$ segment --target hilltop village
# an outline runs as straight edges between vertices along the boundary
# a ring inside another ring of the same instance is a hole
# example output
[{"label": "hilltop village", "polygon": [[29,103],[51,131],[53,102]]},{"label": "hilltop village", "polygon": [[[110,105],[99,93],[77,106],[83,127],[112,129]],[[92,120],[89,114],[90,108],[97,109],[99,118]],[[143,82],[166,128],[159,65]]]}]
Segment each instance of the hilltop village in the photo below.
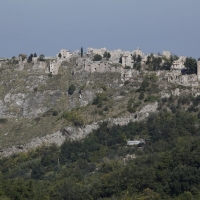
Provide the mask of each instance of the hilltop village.
[{"label": "hilltop village", "polygon": [[0,67],[5,63],[9,62],[19,66],[16,70],[23,71],[26,63],[33,63],[33,70],[41,70],[48,74],[57,75],[60,67],[62,63],[67,63],[75,60],[75,64],[73,68],[72,73],[76,73],[84,70],[90,73],[99,72],[99,73],[110,72],[117,72],[121,73],[121,79],[123,82],[131,79],[134,74],[138,74],[142,71],[155,71],[157,75],[165,71],[165,78],[169,81],[174,82],[178,82],[183,85],[189,85],[194,86],[199,84],[196,82],[200,80],[200,61],[197,61],[197,68],[196,72],[187,74],[187,66],[185,66],[187,56],[179,56],[175,55],[168,51],[165,51],[161,54],[145,54],[138,48],[132,52],[128,51],[122,51],[121,49],[115,50],[107,50],[106,48],[96,49],[92,48],[88,48],[86,54],[78,50],[74,52],[69,52],[71,51],[65,49],[61,49],[59,53],[54,57],[45,57],[43,54],[39,56],[35,54],[31,54],[29,57],[25,54],[21,54],[17,57],[14,56],[10,59],[0,59]]}]

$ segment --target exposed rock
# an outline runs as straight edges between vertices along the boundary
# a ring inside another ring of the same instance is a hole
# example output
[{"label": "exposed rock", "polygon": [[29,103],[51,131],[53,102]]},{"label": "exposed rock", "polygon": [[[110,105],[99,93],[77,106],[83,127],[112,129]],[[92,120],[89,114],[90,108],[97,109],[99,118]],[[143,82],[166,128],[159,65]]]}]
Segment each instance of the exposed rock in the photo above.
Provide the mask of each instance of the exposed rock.
[{"label": "exposed rock", "polygon": [[[98,129],[100,123],[108,121],[110,125],[126,125],[130,122],[133,121],[138,121],[143,120],[147,117],[148,117],[150,113],[152,113],[156,112],[158,105],[157,101],[156,103],[146,105],[137,113],[132,114],[128,117],[122,117],[114,119],[110,118],[103,121],[95,122],[91,124],[86,125],[83,127],[75,127],[71,126],[65,127],[61,130],[49,135],[40,138],[38,137],[30,141],[29,143],[22,145],[15,146],[1,150],[0,153],[0,157],[6,157],[22,152],[26,152],[32,149],[34,149],[42,145],[48,145],[55,144],[59,146],[64,142],[66,138],[72,140],[78,140],[84,138],[94,130]],[[1,101],[0,104],[1,106]]]},{"label": "exposed rock", "polygon": [[40,138],[38,137],[30,141],[29,143],[22,145],[15,146],[1,150],[0,151],[0,157],[7,157],[17,153],[26,152],[32,149],[34,149],[39,146],[44,145],[48,145],[55,144],[59,146],[62,144],[66,137],[59,131],[52,134],[48,135],[45,136]]}]

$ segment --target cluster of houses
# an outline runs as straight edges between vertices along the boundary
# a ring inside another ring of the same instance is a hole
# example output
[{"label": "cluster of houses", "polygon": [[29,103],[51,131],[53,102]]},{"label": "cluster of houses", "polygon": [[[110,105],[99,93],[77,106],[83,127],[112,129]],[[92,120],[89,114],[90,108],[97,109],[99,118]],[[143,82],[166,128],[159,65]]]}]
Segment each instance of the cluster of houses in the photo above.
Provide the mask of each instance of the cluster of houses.
[{"label": "cluster of houses", "polygon": [[[58,72],[59,67],[62,61],[68,61],[73,57],[78,57],[76,66],[83,66],[83,70],[84,69],[92,73],[93,72],[98,72],[111,71],[113,70],[112,65],[113,64],[120,63],[124,68],[128,67],[133,68],[134,62],[135,62],[133,58],[135,54],[136,57],[140,56],[140,62],[142,63],[146,63],[149,55],[144,53],[138,48],[132,52],[128,51],[122,51],[121,49],[109,51],[105,48],[96,49],[92,48],[88,48],[86,53],[81,57],[79,51],[71,52],[70,51],[65,49],[61,49],[59,53],[54,57],[44,57],[44,60],[49,60],[47,68],[46,73],[57,74]],[[184,62],[185,64],[186,57],[182,56],[180,56],[177,60],[172,63],[171,70],[176,70],[180,71],[184,69],[185,69]],[[160,57],[162,58],[164,57],[168,59],[173,55],[168,51],[163,51],[162,55],[154,54],[152,55],[155,57]],[[24,56],[22,55],[18,58],[21,69],[23,69],[23,65],[27,62],[27,59],[22,57]],[[94,55],[97,55],[96,54],[100,55],[103,59],[101,62],[95,61],[93,61]],[[109,52],[110,53],[110,57],[109,59],[105,59],[103,58],[105,53],[105,52]],[[38,61],[38,57],[32,57],[32,60],[35,65]],[[0,59],[0,64],[5,61],[5,59]],[[198,61],[198,69],[200,69],[200,64]],[[163,58],[162,60],[164,62]],[[200,79],[200,74],[199,77]]]}]

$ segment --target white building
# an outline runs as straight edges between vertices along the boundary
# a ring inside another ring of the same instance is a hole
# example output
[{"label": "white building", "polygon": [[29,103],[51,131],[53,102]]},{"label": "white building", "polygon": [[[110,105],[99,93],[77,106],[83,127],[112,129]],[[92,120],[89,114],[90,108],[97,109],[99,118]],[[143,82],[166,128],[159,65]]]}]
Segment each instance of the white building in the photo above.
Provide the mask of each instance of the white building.
[{"label": "white building", "polygon": [[187,57],[181,56],[180,55],[179,59],[173,62],[171,68],[173,70],[180,70],[185,69],[185,65],[184,65],[186,58]]},{"label": "white building", "polygon": [[133,55],[140,56],[142,58],[142,62],[145,62],[145,55],[138,47],[137,50],[135,50],[131,52],[124,52],[124,54],[122,56],[122,65],[123,67],[128,66],[130,66],[132,69],[134,64]]},{"label": "white building", "polygon": [[59,63],[54,60],[52,61],[50,61],[49,70],[50,73],[54,75],[58,74],[59,64]]},{"label": "white building", "polygon": [[[57,58],[59,58],[63,59],[68,58],[72,56],[72,54],[69,50],[61,49],[59,53],[57,54]],[[61,55],[61,57],[58,56]]]},{"label": "white building", "polygon": [[133,68],[134,61],[133,60],[132,54],[129,52],[125,52],[122,56],[122,66],[124,67],[128,66],[132,68]]},{"label": "white building", "polygon": [[97,49],[89,48],[88,47],[86,55],[87,54],[89,56],[93,56],[97,54],[102,56],[103,58],[104,53],[107,51],[106,48]]},{"label": "white building", "polygon": [[130,146],[142,144],[145,144],[145,140],[141,139],[143,140],[137,140],[127,141],[127,145]]}]

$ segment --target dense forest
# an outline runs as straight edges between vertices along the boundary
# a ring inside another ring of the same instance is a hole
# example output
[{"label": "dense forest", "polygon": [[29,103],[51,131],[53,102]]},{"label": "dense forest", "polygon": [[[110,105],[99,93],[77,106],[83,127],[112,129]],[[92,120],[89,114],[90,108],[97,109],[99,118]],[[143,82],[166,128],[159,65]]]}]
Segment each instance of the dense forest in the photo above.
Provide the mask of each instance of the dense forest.
[{"label": "dense forest", "polygon": [[[173,112],[168,112],[164,110],[156,114],[150,116],[146,122],[132,122],[125,126],[117,126],[111,127],[106,123],[102,123],[99,129],[95,131],[86,138],[79,141],[65,141],[59,149],[57,146],[42,147],[30,152],[16,155],[9,158],[0,159],[0,199],[13,200],[31,199],[35,200],[48,199],[52,200],[69,199],[136,199],[140,200],[155,199],[200,199],[200,139],[199,116],[193,112],[183,111],[177,109]],[[147,144],[136,146],[126,146],[126,140],[144,138]]]}]

